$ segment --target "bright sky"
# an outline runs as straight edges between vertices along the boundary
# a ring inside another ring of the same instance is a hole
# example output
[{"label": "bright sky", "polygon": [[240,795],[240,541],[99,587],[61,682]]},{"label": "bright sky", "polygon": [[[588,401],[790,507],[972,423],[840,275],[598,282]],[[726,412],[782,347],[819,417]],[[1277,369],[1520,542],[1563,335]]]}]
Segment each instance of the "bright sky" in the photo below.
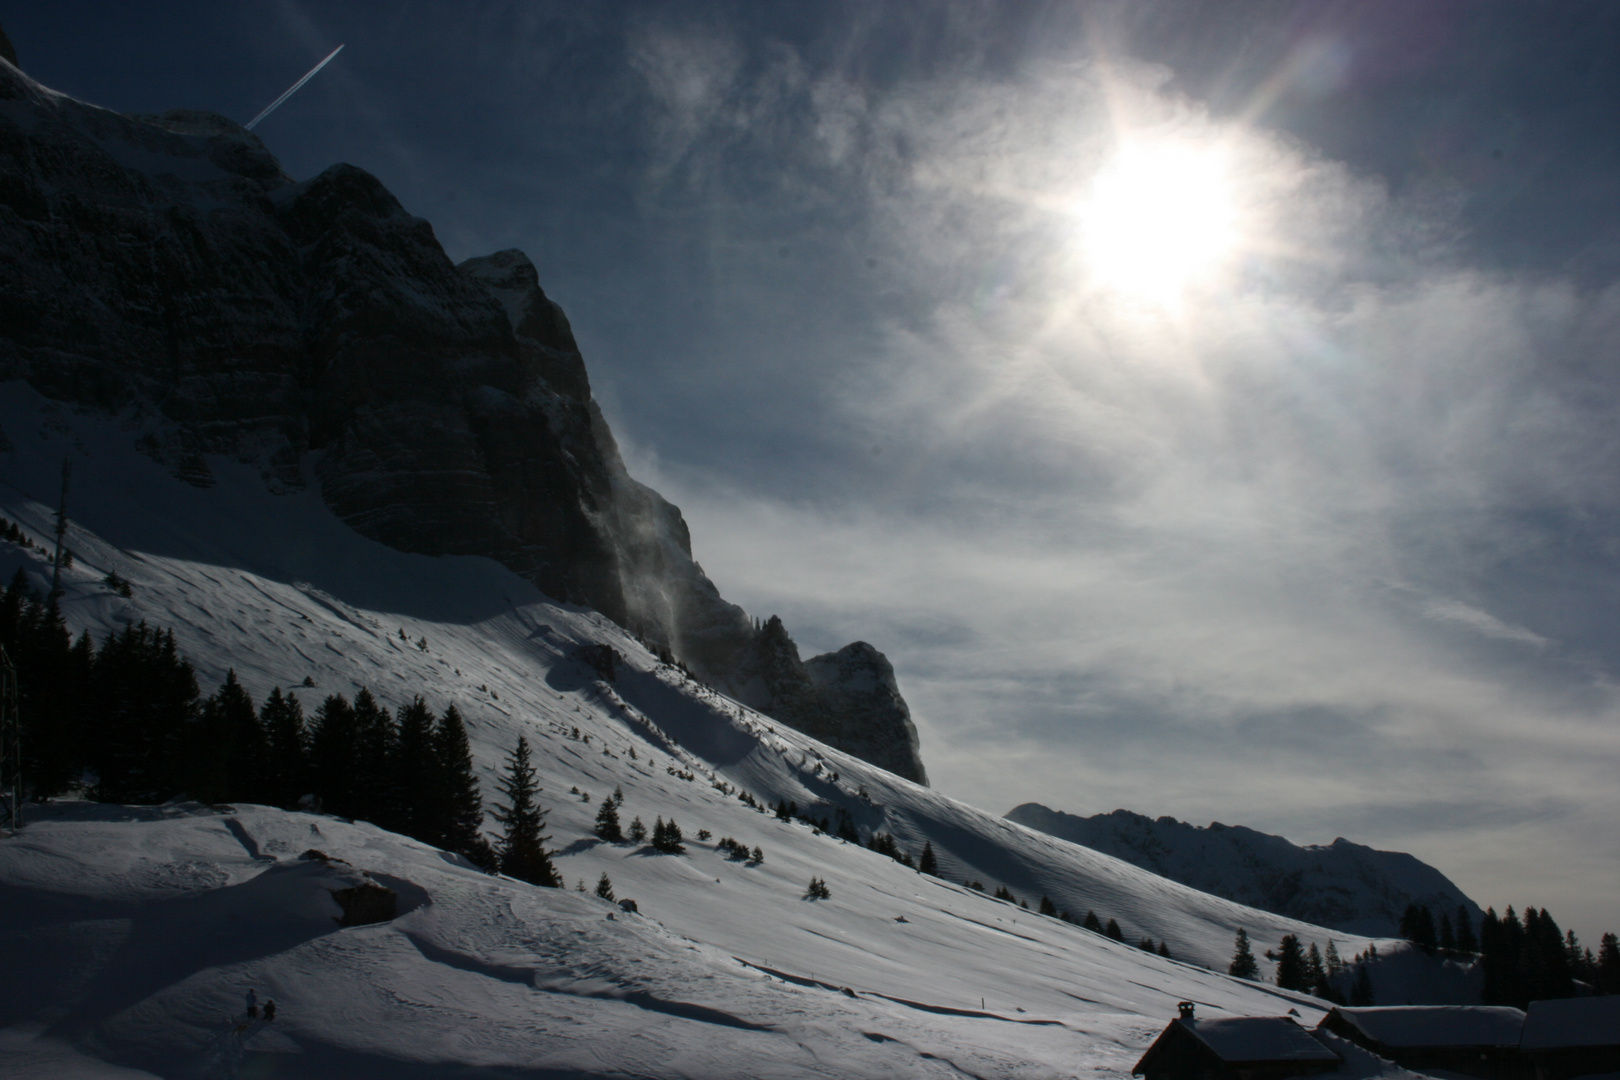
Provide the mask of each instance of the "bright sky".
[{"label": "bright sky", "polygon": [[781,613],[806,655],[866,638],[895,662],[936,787],[998,813],[1030,799],[1078,814],[1115,809],[1251,825],[1306,843],[1346,838],[1418,854],[1486,905],[1544,905],[1589,941],[1620,925],[1620,543],[1614,342],[1620,323],[1620,14],[1605,5],[1429,2],[933,3],[198,3],[0,3],[23,68],[52,87],[124,112],[206,107],[246,121],[338,44],[348,48],[256,131],[297,178],[346,160],[376,173],[458,258],[517,246],[572,318],[594,385],[637,474],[684,508],[698,557],[725,594],[757,614]]}]

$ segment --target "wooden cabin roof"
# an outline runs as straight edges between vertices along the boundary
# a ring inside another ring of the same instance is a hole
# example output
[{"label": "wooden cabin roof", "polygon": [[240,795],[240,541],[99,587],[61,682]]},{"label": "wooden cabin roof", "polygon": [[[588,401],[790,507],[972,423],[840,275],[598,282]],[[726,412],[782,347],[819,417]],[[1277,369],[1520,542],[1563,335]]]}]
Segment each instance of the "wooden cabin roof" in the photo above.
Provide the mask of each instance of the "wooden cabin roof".
[{"label": "wooden cabin roof", "polygon": [[1267,1063],[1337,1063],[1342,1060],[1339,1055],[1319,1042],[1289,1017],[1229,1017],[1205,1019],[1177,1018],[1170,1023],[1137,1064],[1133,1072],[1146,1072],[1152,1058],[1171,1049],[1180,1040],[1189,1037],[1201,1044],[1227,1065],[1255,1065]]},{"label": "wooden cabin roof", "polygon": [[1546,1051],[1587,1047],[1607,1047],[1620,1046],[1620,996],[1611,995],[1598,997],[1532,1001],[1524,1023],[1521,1049],[1528,1051]]},{"label": "wooden cabin roof", "polygon": [[1328,1025],[1335,1015],[1373,1041],[1392,1049],[1436,1049],[1452,1047],[1511,1047],[1519,1045],[1526,1014],[1517,1008],[1502,1006],[1430,1006],[1344,1007],[1333,1008],[1319,1026]]}]

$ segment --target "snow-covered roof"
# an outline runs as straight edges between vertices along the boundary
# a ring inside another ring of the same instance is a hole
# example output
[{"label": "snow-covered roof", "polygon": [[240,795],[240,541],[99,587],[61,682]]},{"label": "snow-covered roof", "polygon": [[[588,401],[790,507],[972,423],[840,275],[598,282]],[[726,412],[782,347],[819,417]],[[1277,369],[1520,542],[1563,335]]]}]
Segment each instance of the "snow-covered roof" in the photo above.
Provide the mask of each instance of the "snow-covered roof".
[{"label": "snow-covered roof", "polygon": [[1179,1019],[1172,1022],[1180,1024],[1228,1063],[1272,1061],[1339,1061],[1339,1056],[1316,1040],[1289,1017],[1229,1017],[1204,1019]]},{"label": "snow-covered roof", "polygon": [[1525,1021],[1525,1013],[1517,1008],[1502,1006],[1395,1006],[1391,1007],[1340,1007],[1333,1011],[1371,1039],[1391,1048],[1471,1046],[1518,1046]]},{"label": "snow-covered roof", "polygon": [[1520,1047],[1525,1050],[1548,1050],[1561,1048],[1620,1045],[1620,996],[1610,995],[1601,997],[1532,1001],[1524,1025]]}]

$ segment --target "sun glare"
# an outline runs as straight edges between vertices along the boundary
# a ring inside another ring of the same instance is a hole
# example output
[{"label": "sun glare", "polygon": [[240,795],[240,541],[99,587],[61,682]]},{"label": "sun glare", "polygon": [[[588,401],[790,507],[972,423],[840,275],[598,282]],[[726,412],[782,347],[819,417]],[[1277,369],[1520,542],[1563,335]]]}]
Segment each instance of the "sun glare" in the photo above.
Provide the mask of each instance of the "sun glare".
[{"label": "sun glare", "polygon": [[1096,283],[1136,298],[1172,304],[1192,285],[1210,281],[1237,250],[1238,222],[1226,160],[1220,149],[1172,142],[1127,145],[1097,174],[1080,207],[1087,269]]}]

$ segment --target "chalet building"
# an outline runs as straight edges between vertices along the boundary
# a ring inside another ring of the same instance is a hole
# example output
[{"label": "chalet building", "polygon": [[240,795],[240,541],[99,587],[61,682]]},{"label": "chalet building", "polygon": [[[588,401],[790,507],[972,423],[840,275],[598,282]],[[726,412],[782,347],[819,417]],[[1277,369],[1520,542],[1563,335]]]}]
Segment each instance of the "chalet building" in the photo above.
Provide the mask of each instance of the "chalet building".
[{"label": "chalet building", "polygon": [[1533,1080],[1534,1069],[1518,1048],[1526,1014],[1517,1008],[1492,1006],[1438,1006],[1333,1007],[1318,1027],[1351,1041],[1373,1053],[1415,1072],[1439,1069],[1487,1080]]},{"label": "chalet building", "polygon": [[1333,1071],[1343,1063],[1339,1055],[1319,1042],[1290,1017],[1236,1017],[1196,1019],[1192,1002],[1180,1005],[1181,1015],[1167,1026],[1131,1071],[1150,1080],[1273,1080]]},{"label": "chalet building", "polygon": [[1608,996],[1534,1001],[1530,1003],[1519,1048],[1533,1064],[1535,1080],[1564,1080],[1592,1074],[1620,1073],[1620,996]]}]

